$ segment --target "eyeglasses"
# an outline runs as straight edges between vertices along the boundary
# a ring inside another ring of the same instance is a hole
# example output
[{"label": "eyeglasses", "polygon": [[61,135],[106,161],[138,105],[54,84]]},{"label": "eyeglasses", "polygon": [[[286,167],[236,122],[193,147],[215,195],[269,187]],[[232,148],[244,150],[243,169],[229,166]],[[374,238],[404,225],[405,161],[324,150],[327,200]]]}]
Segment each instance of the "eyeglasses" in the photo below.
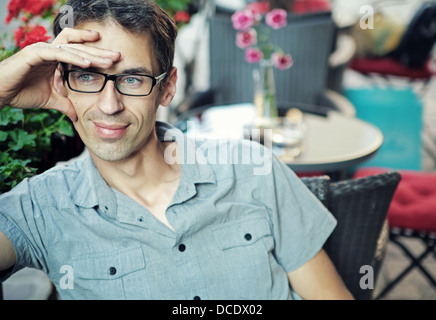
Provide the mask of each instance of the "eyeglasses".
[{"label": "eyeglasses", "polygon": [[116,89],[120,94],[131,96],[148,96],[152,91],[155,85],[159,84],[165,77],[167,73],[164,73],[156,77],[142,74],[117,74],[111,75],[98,72],[82,70],[64,70],[64,77],[70,89],[77,92],[86,93],[97,93],[102,91],[109,80],[113,81]]}]

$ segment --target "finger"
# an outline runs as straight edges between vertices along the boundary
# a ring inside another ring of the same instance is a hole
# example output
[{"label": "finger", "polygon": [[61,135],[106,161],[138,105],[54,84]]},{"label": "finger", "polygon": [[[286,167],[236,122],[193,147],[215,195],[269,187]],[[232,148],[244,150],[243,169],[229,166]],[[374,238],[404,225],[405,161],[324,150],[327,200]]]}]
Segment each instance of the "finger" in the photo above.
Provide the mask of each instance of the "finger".
[{"label": "finger", "polygon": [[109,63],[111,64],[116,61],[120,60],[120,53],[112,50],[99,48],[92,46],[87,46],[79,44],[71,44],[69,45],[60,45],[56,48],[61,49],[73,54],[80,56],[92,62],[94,66],[97,64],[105,64]]},{"label": "finger", "polygon": [[56,110],[61,112],[71,119],[72,122],[76,122],[78,118],[74,107],[72,103],[68,98],[58,94],[55,94],[53,98],[47,105],[42,108],[45,109],[51,109]]},{"label": "finger", "polygon": [[114,51],[110,49],[98,47],[96,46],[92,46],[81,44],[68,44],[66,45],[58,45],[57,47],[61,46],[60,47],[65,49],[69,49],[76,50],[79,52],[83,51],[93,55],[102,57],[114,60],[119,58],[120,54],[120,52],[118,51]]},{"label": "finger", "polygon": [[22,54],[26,53],[27,57],[27,61],[28,65],[32,66],[44,65],[48,63],[53,63],[54,67],[60,62],[69,64],[73,64],[81,67],[86,68],[90,66],[92,62],[87,58],[77,54],[70,51],[65,50],[61,47],[51,45],[44,43],[37,44],[31,45],[23,49]]},{"label": "finger", "polygon": [[79,43],[89,42],[93,42],[97,41],[100,37],[100,35],[97,31],[89,30],[78,29],[68,28],[64,28],[58,36],[54,39],[52,43],[55,44]]},{"label": "finger", "polygon": [[[82,46],[82,51],[65,45],[59,45],[55,46],[50,44],[41,43],[26,47],[27,63],[31,66],[35,66],[48,63],[52,63],[55,65],[59,62],[75,65],[82,68],[87,68],[92,65],[97,67],[108,68],[119,58],[119,54],[110,53],[97,50],[86,46]],[[95,55],[89,52],[89,51],[97,53],[98,51],[100,55]]]},{"label": "finger", "polygon": [[[94,42],[100,39],[100,35],[97,31],[80,29],[65,28],[56,38],[53,42],[53,44],[60,48],[66,49],[75,47],[82,51],[83,50],[100,57],[106,58],[115,61],[120,58],[120,53],[112,50],[87,46],[82,45],[88,42]],[[75,52],[76,54],[80,54],[80,52]],[[94,48],[95,50],[91,49]]]},{"label": "finger", "polygon": [[68,100],[69,104],[65,103],[61,109],[59,111],[65,114],[72,122],[76,122],[78,119],[77,114],[73,106],[69,100],[68,99],[64,98],[67,100]]}]

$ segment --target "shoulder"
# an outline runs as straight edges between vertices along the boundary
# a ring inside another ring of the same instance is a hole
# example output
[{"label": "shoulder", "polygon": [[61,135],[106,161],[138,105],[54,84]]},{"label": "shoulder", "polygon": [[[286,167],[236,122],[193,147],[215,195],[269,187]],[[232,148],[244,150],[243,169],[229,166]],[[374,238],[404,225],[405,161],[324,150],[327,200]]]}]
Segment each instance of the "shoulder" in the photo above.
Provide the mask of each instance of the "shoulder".
[{"label": "shoulder", "polygon": [[80,166],[75,163],[71,163],[73,164],[59,165],[55,166],[48,170],[29,179],[29,183],[31,186],[35,186],[43,184],[55,184],[61,180],[68,180],[73,179],[76,175],[80,173]]},{"label": "shoulder", "polygon": [[85,168],[87,162],[87,158],[80,158],[70,163],[66,164],[57,165],[46,171],[29,179],[29,184],[33,187],[37,187],[46,186],[51,188],[56,187],[63,183],[71,184],[77,177]]},{"label": "shoulder", "polygon": [[13,189],[1,196],[4,198],[8,198],[12,200],[16,198],[22,201],[29,201],[41,207],[48,207],[55,206],[57,207],[61,204],[66,204],[65,199],[71,195],[78,184],[82,182],[80,176],[84,174],[86,159],[78,159],[70,164],[60,165],[54,167],[40,174],[24,180]]},{"label": "shoulder", "polygon": [[256,142],[242,139],[199,139],[195,141],[195,158],[198,163],[207,163],[213,170],[216,174],[217,178],[222,178],[231,177],[237,179],[250,179],[261,178],[270,175],[272,170],[273,155],[271,151],[260,144]]}]

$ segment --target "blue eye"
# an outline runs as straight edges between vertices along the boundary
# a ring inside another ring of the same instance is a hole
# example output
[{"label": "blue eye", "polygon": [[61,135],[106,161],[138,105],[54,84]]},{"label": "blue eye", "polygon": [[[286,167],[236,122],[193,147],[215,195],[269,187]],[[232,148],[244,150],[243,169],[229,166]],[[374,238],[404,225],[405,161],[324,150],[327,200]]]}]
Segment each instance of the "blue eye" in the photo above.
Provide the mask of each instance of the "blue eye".
[{"label": "blue eye", "polygon": [[77,74],[76,77],[79,81],[83,82],[87,82],[92,81],[95,77],[90,73],[79,73],[81,74]]},{"label": "blue eye", "polygon": [[141,86],[144,82],[144,77],[140,76],[125,76],[121,78],[120,77],[119,82],[120,84],[125,86],[134,87],[136,88]]},{"label": "blue eye", "polygon": [[84,81],[90,80],[90,75],[85,74],[85,75],[78,76],[80,77],[78,78]]},{"label": "blue eye", "polygon": [[127,77],[125,81],[129,84],[134,84],[138,82],[140,80],[138,79],[133,77],[129,77],[128,79]]}]

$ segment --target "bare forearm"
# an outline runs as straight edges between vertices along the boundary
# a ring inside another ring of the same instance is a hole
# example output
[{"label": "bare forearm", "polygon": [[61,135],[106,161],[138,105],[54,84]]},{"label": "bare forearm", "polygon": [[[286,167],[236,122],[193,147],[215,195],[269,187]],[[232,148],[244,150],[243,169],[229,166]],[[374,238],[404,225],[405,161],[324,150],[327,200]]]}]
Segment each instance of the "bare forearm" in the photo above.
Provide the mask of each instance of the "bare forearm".
[{"label": "bare forearm", "polygon": [[9,240],[4,234],[4,233],[0,231],[0,271],[6,270],[14,265],[16,260],[15,252],[11,242]]},{"label": "bare forearm", "polygon": [[336,270],[330,259],[323,249],[317,255],[304,265],[295,271],[288,273],[288,278],[290,283],[293,288],[303,299],[318,300],[346,300],[353,299],[353,297],[346,287]]}]

